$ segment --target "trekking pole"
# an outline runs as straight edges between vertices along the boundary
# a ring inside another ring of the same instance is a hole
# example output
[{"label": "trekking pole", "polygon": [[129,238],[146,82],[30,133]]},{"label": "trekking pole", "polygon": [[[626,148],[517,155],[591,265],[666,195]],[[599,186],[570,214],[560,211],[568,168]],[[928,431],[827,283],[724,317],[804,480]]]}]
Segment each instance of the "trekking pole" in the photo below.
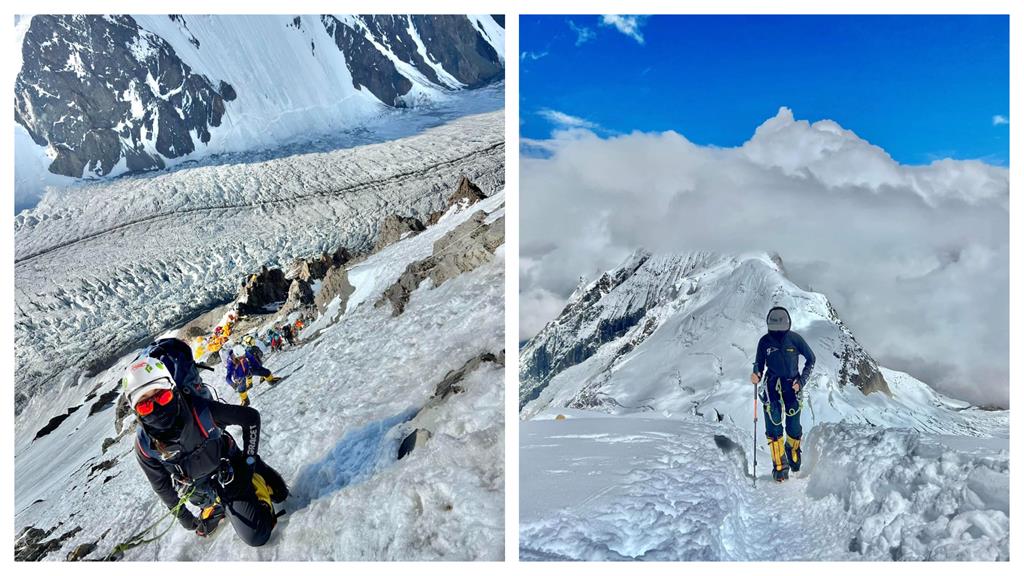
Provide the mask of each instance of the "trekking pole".
[{"label": "trekking pole", "polygon": [[757,455],[756,451],[757,437],[758,411],[758,385],[754,384],[754,412],[753,421],[754,423],[752,439],[753,461],[753,486],[756,490],[756,477]]}]

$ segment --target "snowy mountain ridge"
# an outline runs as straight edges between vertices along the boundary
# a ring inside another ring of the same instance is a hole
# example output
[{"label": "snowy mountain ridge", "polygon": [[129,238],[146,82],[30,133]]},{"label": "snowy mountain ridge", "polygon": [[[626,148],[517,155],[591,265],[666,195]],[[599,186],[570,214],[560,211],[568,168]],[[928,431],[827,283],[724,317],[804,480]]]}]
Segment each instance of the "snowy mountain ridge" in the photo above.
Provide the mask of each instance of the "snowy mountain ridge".
[{"label": "snowy mountain ridge", "polygon": [[[522,348],[520,370],[520,557],[524,560],[784,561],[1001,560],[1009,559],[1009,412],[982,410],[943,396],[910,375],[880,367],[859,343],[824,295],[806,291],[787,279],[781,258],[763,253],[730,256],[705,252],[654,254],[638,250],[620,266],[576,290],[563,312]],[[766,331],[765,316],[772,305],[784,305],[818,359],[802,402],[802,468],[781,485],[773,482],[762,413],[749,378],[758,339]],[[756,431],[752,411],[760,413]]]},{"label": "snowy mountain ridge", "polygon": [[523,347],[520,371],[520,417],[529,418],[548,407],[565,407],[618,414],[653,413],[667,416],[698,414],[710,420],[727,420],[748,430],[753,426],[751,414],[753,392],[749,377],[758,339],[765,331],[764,316],[774,304],[787,307],[793,319],[793,329],[803,335],[818,359],[806,391],[802,419],[806,429],[820,422],[849,421],[957,434],[986,435],[988,418],[974,419],[977,409],[941,395],[909,375],[881,367],[859,343],[824,295],[805,291],[787,279],[780,258],[763,253],[731,256],[702,252],[657,255],[638,250],[619,267],[576,291],[561,314]]},{"label": "snowy mountain ridge", "polygon": [[157,169],[218,154],[268,148],[352,129],[396,107],[422,106],[445,101],[453,91],[477,88],[504,78],[504,29],[492,16],[203,15],[42,15],[22,18],[17,25],[21,63],[15,85],[16,145],[19,189],[66,184],[73,178],[95,178]]}]

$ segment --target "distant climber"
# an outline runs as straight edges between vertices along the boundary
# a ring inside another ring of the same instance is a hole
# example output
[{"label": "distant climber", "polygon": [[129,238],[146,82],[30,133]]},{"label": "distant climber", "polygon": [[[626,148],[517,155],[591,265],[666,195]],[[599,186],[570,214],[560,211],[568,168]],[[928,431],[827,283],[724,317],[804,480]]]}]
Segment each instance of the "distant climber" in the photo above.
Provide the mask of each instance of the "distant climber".
[{"label": "distant climber", "polygon": [[275,329],[272,326],[266,333],[264,342],[270,351],[280,351],[283,346],[283,340],[281,334]]},{"label": "distant climber", "polygon": [[294,346],[295,342],[294,340],[295,336],[293,329],[290,323],[286,323],[281,327],[281,332],[287,342],[290,346]]},{"label": "distant climber", "polygon": [[[275,503],[283,502],[288,497],[288,488],[281,476],[259,457],[260,415],[256,409],[225,404],[188,394],[183,394],[164,363],[156,358],[146,357],[131,363],[122,382],[123,393],[139,419],[135,447],[136,459],[157,494],[183,527],[201,536],[210,535],[226,516],[241,540],[251,546],[261,546],[268,541],[276,524]],[[243,430],[243,445],[241,449],[224,427],[238,424]],[[186,502],[198,507],[200,512],[197,517],[185,506]]]},{"label": "distant climber", "polygon": [[230,386],[238,392],[242,406],[250,406],[248,391],[252,388],[254,376],[259,376],[262,382],[272,383],[278,380],[269,370],[264,367],[254,355],[239,345],[233,349],[229,350],[225,356],[226,372],[225,379]]},{"label": "distant climber", "polygon": [[[765,416],[765,429],[773,462],[773,478],[780,483],[787,479],[789,470],[799,471],[801,464],[801,454],[800,443],[802,435],[800,416],[803,389],[806,385],[815,363],[814,353],[799,334],[791,330],[791,320],[788,311],[782,307],[773,307],[768,313],[766,320],[768,332],[759,339],[751,380],[755,386],[764,381],[764,385],[759,393]],[[798,367],[800,355],[805,358],[802,372]]]}]

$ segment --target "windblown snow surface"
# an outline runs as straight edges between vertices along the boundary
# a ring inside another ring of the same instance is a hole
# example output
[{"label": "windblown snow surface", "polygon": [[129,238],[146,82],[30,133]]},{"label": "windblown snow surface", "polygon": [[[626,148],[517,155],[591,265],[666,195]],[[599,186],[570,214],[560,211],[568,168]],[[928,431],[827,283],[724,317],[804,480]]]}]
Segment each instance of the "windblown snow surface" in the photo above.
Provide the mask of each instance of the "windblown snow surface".
[{"label": "windblown snow surface", "polygon": [[[227,524],[206,540],[175,525],[159,540],[128,551],[127,560],[480,560],[503,559],[504,489],[503,375],[501,367],[484,362],[459,384],[465,391],[420,412],[444,376],[480,353],[502,351],[504,330],[503,247],[499,247],[492,261],[433,288],[428,281],[413,293],[403,314],[393,318],[390,307],[373,304],[408,264],[430,253],[433,241],[483,209],[495,218],[503,214],[503,190],[467,209],[453,208],[431,229],[392,245],[353,266],[351,280],[365,299],[342,314],[337,300],[300,334],[300,345],[270,354],[265,363],[277,375],[287,378],[273,386],[258,383],[249,397],[262,416],[261,452],[265,460],[279,470],[292,487],[291,497],[280,507],[286,510],[269,544],[259,549],[241,545]],[[97,402],[87,391],[111,391],[137,350],[129,352],[108,369],[48,397],[49,411],[34,403],[20,416],[16,455],[16,531],[30,525],[53,531],[51,538],[82,528],[45,559],[62,559],[79,544],[93,542],[99,547],[87,559],[98,558],[166,513],[134,460],[131,433],[103,450],[101,443],[113,434],[112,407],[90,415]],[[398,462],[396,450],[417,413],[436,425],[429,441]],[[55,410],[82,405],[50,434],[33,441],[32,434]],[[237,402],[237,397],[224,383],[223,366],[203,376],[226,401]]]},{"label": "windblown snow surface", "polygon": [[[521,360],[520,495],[520,556],[532,560],[1007,560],[1009,556],[1009,516],[1008,411],[985,411],[943,396],[907,374],[880,367],[858,343],[824,295],[804,291],[786,278],[780,259],[763,253],[731,257],[704,253],[656,254],[637,252],[619,268],[578,289],[561,314],[524,347]],[[767,309],[776,304],[789,308],[795,330],[803,335],[817,355],[817,368],[806,390],[801,419],[804,427],[803,468],[784,484],[773,483],[761,416],[754,431],[750,368]],[[754,487],[753,458],[756,452],[758,481]]]}]

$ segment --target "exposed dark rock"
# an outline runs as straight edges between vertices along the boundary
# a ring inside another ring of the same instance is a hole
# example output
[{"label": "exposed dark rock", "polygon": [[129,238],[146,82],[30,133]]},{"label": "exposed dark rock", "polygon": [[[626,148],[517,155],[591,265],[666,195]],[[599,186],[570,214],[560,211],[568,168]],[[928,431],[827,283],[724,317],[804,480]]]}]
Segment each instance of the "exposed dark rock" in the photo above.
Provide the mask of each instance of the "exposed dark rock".
[{"label": "exposed dark rock", "polygon": [[487,198],[480,188],[463,175],[460,179],[455,191],[446,201],[445,208],[431,214],[428,218],[427,225],[432,225],[438,222],[443,215],[455,205],[460,205],[465,208]]},{"label": "exposed dark rock", "polygon": [[459,393],[463,391],[458,385],[467,375],[477,369],[481,363],[490,362],[503,366],[504,364],[504,353],[502,352],[496,355],[491,353],[484,353],[474,357],[469,360],[457,370],[450,371],[435,388],[433,398],[443,400],[452,394]]},{"label": "exposed dark rock", "polygon": [[452,395],[464,392],[464,388],[461,384],[467,375],[479,368],[482,363],[491,362],[504,367],[505,355],[503,350],[497,354],[485,352],[471,358],[464,363],[460,368],[448,372],[442,380],[435,387],[435,391],[432,397],[414,418],[410,421],[415,427],[412,432],[405,437],[398,450],[398,459],[402,459],[412,451],[423,446],[432,436],[431,432],[426,426],[431,426],[433,409],[444,403]]},{"label": "exposed dark rock", "polygon": [[291,287],[282,270],[278,268],[268,269],[265,265],[260,272],[250,275],[243,283],[241,291],[237,300],[238,311],[242,314],[256,314],[264,312],[266,307],[286,300],[289,296]]},{"label": "exposed dark rock", "polygon": [[451,206],[461,202],[465,202],[469,205],[474,204],[487,198],[487,197],[478,186],[469,180],[466,176],[462,176],[455,192],[449,199],[447,203]]},{"label": "exposed dark rock", "polygon": [[436,16],[418,15],[412,17],[412,21],[425,45],[428,55],[433,59],[442,63],[445,69],[468,88],[476,88],[501,79],[504,75],[503,64],[494,49],[467,18],[455,15],[440,15]]},{"label": "exposed dark rock", "polygon": [[329,269],[335,266],[342,266],[349,262],[352,258],[352,254],[344,247],[340,247],[334,253],[325,253],[318,257],[306,259],[298,259],[293,262],[286,275],[286,278],[291,279],[297,278],[308,282],[325,277]]},{"label": "exposed dark rock", "polygon": [[310,283],[297,278],[292,281],[288,292],[286,301],[279,311],[282,314],[286,314],[297,309],[313,305],[315,300],[313,292]]},{"label": "exposed dark rock", "polygon": [[433,435],[429,430],[417,428],[407,435],[400,445],[397,454],[397,459],[401,460],[415,449],[424,445],[429,438]]},{"label": "exposed dark rock", "polygon": [[114,467],[117,464],[118,460],[116,457],[109,460],[106,460],[94,465],[90,468],[89,475],[90,478],[98,472],[106,471]]},{"label": "exposed dark rock", "polygon": [[51,418],[46,425],[37,432],[33,439],[33,441],[46,436],[55,430],[72,414],[82,407],[79,405],[67,409],[66,413]]},{"label": "exposed dark rock", "polygon": [[333,16],[323,15],[322,21],[328,34],[333,38],[337,48],[345,54],[345,62],[352,76],[354,87],[358,89],[365,87],[382,102],[390,106],[405,107],[402,97],[412,89],[412,82],[407,78],[400,74],[392,61],[374,47],[361,31],[354,30]]},{"label": "exposed dark rock", "polygon": [[434,243],[432,255],[408,265],[400,278],[382,294],[375,307],[390,301],[394,317],[401,314],[412,292],[416,290],[423,281],[430,277],[434,287],[440,286],[446,281],[462,273],[472,270],[489,261],[497,247],[504,243],[504,218],[500,217],[490,224],[484,224],[488,214],[479,210],[470,218],[443,236]]},{"label": "exposed dark rock", "polygon": [[97,542],[92,542],[90,543],[84,543],[77,546],[71,551],[70,551],[66,557],[67,561],[77,561],[81,560],[97,549]]},{"label": "exposed dark rock", "polygon": [[385,46],[400,60],[409,64],[432,83],[449,88],[459,87],[439,77],[434,67],[425,61],[409,31],[410,22],[414,25],[429,58],[438,63],[465,87],[474,88],[502,79],[504,75],[504,67],[497,53],[472,21],[464,16],[446,15],[407,16],[401,15],[363,15],[358,17],[359,24],[349,25],[334,17],[325,15],[320,18],[326,31],[334,40],[336,46],[346,54],[345,60],[357,88],[364,87],[382,102],[391,106],[402,107],[408,104],[403,98],[412,88],[412,83],[398,71],[391,59],[378,50],[366,37],[367,32],[381,45]]},{"label": "exposed dark rock", "polygon": [[[226,102],[235,98],[234,90],[221,80],[216,89],[209,79],[194,72],[165,40],[140,28],[131,16],[65,15],[34,15],[22,46],[23,65],[17,77],[15,118],[40,146],[50,145],[57,154],[48,169],[53,173],[75,177],[108,175],[123,157],[129,170],[138,171],[164,167],[164,158],[177,158],[195,150],[193,134],[202,142],[210,141],[209,129],[220,125]],[[154,146],[159,156],[146,151],[147,142]],[[131,104],[136,99],[142,106]]]},{"label": "exposed dark rock", "polygon": [[874,392],[879,391],[891,397],[891,392],[884,378],[875,361],[857,344],[852,341],[846,344],[841,356],[841,364],[839,374],[839,385],[854,385],[866,395]]},{"label": "exposed dark rock", "polygon": [[41,560],[50,553],[58,550],[62,547],[64,542],[80,533],[83,528],[77,527],[54,538],[45,540],[56,530],[56,526],[47,531],[33,527],[26,527],[17,537],[15,543],[15,561],[37,561]]},{"label": "exposed dark rock", "polygon": [[92,416],[111,407],[120,393],[120,387],[116,386],[115,388],[101,395],[91,407],[89,412],[89,416]]},{"label": "exposed dark rock", "polygon": [[422,221],[414,217],[408,216],[402,216],[393,214],[387,217],[381,226],[378,237],[373,249],[374,253],[406,237],[418,234],[426,229]]},{"label": "exposed dark rock", "polygon": [[330,268],[322,280],[319,292],[315,295],[314,302],[317,308],[321,313],[325,310],[327,306],[336,296],[340,297],[340,309],[344,311],[348,300],[354,291],[354,287],[349,283],[347,271],[345,265],[337,265]]},{"label": "exposed dark rock", "polygon": [[104,453],[112,446],[117,443],[117,439],[108,437],[103,440],[101,444],[101,452]]}]

